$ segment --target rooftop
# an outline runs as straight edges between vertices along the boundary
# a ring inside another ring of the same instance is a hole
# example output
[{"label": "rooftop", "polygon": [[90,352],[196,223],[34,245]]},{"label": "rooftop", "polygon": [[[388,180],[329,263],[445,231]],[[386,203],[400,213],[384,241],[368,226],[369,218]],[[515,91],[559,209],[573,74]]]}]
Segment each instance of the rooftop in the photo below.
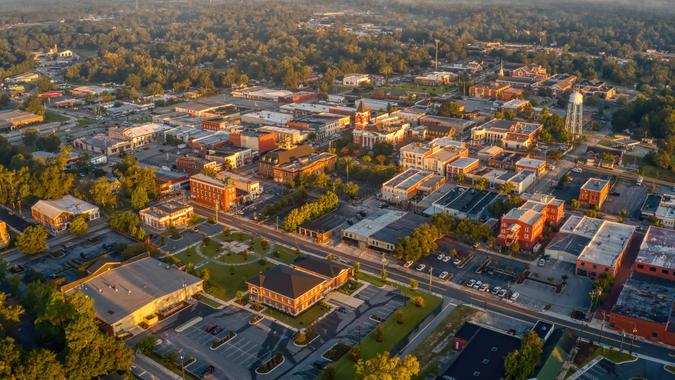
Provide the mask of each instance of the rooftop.
[{"label": "rooftop", "polygon": [[47,216],[50,218],[55,218],[63,213],[67,213],[75,215],[79,215],[83,213],[98,209],[98,207],[85,201],[81,200],[70,195],[66,195],[59,200],[40,200],[32,206],[32,209],[37,210],[42,214]]},{"label": "rooftop", "polygon": [[151,215],[158,218],[162,218],[170,215],[179,211],[188,209],[192,209],[192,206],[187,205],[181,202],[175,201],[172,200],[155,205],[142,210],[139,212],[146,214]]},{"label": "rooftop", "polygon": [[626,248],[632,237],[635,230],[634,226],[608,221],[605,220],[580,255],[579,260],[590,262],[610,267],[614,267],[617,261]]},{"label": "rooftop", "polygon": [[636,260],[636,262],[660,267],[666,269],[675,269],[675,233],[672,229],[650,226],[647,231],[641,244]]},{"label": "rooftop", "polygon": [[319,259],[311,256],[303,256],[296,259],[293,263],[294,267],[302,268],[315,273],[319,274],[328,278],[332,278],[337,276],[344,270],[350,268],[346,266],[332,261],[323,259]]},{"label": "rooftop", "polygon": [[674,313],[673,306],[675,299],[675,287],[672,282],[654,278],[644,275],[634,274],[631,278],[626,281],[617,301],[612,309],[612,313],[623,315],[660,324],[664,324],[668,323]]},{"label": "rooftop", "polygon": [[99,318],[109,324],[113,324],[149,304],[186,287],[202,282],[199,278],[177,269],[151,257],[146,257],[107,271],[82,283],[71,291],[80,290],[94,301],[94,307]]},{"label": "rooftop", "polygon": [[361,236],[368,237],[407,214],[403,211],[386,210],[384,213],[373,218],[366,218],[344,230],[345,233],[349,233]]},{"label": "rooftop", "polygon": [[478,159],[470,157],[461,157],[447,165],[454,167],[461,168],[465,168],[470,166],[480,161]]},{"label": "rooftop", "polygon": [[201,173],[200,173],[190,176],[190,180],[195,180],[203,182],[212,185],[222,187],[227,186],[224,182],[212,177],[206,175]]},{"label": "rooftop", "polygon": [[530,208],[514,208],[502,217],[508,220],[516,220],[520,222],[531,226],[537,223],[540,219],[544,217],[542,213]]},{"label": "rooftop", "polygon": [[428,218],[412,213],[406,213],[405,215],[389,224],[383,228],[371,235],[373,239],[386,242],[393,244],[397,243],[402,238],[411,234],[414,229],[420,225],[428,222]]},{"label": "rooftop", "polygon": [[582,190],[586,190],[595,192],[599,192],[609,185],[609,180],[603,179],[593,178],[589,178],[581,187]]},{"label": "rooftop", "polygon": [[442,378],[452,380],[463,380],[467,379],[480,380],[491,380],[503,378],[505,374],[504,365],[504,360],[509,353],[520,347],[520,339],[514,336],[505,334],[500,332],[485,328],[479,327],[472,337],[467,345],[444,374]]},{"label": "rooftop", "polygon": [[531,158],[524,157],[522,158],[516,162],[516,165],[519,166],[531,168],[537,168],[541,166],[546,164],[547,163],[543,160]]},{"label": "rooftop", "polygon": [[267,271],[248,280],[249,284],[265,288],[281,295],[295,299],[322,283],[325,279],[282,265],[279,265]]},{"label": "rooftop", "polygon": [[405,191],[425,180],[433,175],[431,172],[422,170],[416,169],[411,168],[399,174],[382,185],[384,187],[391,187]]}]

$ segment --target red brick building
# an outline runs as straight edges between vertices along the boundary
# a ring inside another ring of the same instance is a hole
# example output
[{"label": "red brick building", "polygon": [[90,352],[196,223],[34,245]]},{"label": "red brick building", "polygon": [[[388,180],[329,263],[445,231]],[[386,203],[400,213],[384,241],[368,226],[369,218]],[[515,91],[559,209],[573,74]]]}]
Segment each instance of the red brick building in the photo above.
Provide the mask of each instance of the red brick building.
[{"label": "red brick building", "polygon": [[228,211],[236,201],[236,188],[231,181],[227,183],[202,174],[196,174],[190,177],[190,188],[191,198],[193,202],[206,206],[215,210],[217,204],[220,211]]},{"label": "red brick building", "polygon": [[198,157],[188,156],[181,156],[176,159],[176,166],[177,170],[191,174],[203,173],[206,170],[210,170],[217,171],[221,166],[215,161],[208,161]]},{"label": "red brick building", "polygon": [[470,97],[478,97],[487,98],[495,100],[501,100],[508,101],[514,99],[523,94],[524,90],[512,88],[509,84],[489,84],[487,85],[478,85],[470,86],[469,93]]},{"label": "red brick building", "polygon": [[639,252],[633,267],[634,272],[643,274],[671,281],[675,281],[675,233],[672,229],[650,226],[647,231],[641,244]]},{"label": "red brick building", "polygon": [[585,207],[594,207],[601,208],[609,193],[610,184],[608,180],[593,178],[589,178],[580,189],[579,200],[580,204]]},{"label": "red brick building", "polygon": [[500,226],[500,232],[497,238],[500,245],[509,246],[517,242],[521,249],[529,250],[533,248],[538,242],[542,235],[545,222],[544,214],[533,209],[519,208],[511,210],[506,214],[501,217]]}]

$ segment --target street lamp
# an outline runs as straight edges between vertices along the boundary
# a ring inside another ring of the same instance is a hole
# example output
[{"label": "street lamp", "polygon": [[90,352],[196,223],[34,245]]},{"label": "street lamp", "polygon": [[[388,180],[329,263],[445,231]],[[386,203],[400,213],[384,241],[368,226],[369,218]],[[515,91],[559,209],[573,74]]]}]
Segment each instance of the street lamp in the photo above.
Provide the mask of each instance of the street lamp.
[{"label": "street lamp", "polygon": [[638,331],[635,325],[632,331],[632,335],[633,333],[631,340],[629,350],[629,354],[632,354],[632,351],[635,338]]},{"label": "street lamp", "polygon": [[181,361],[181,365],[182,377],[183,380],[185,379],[185,371],[184,360],[183,362],[184,357],[182,353],[181,353],[180,357]]}]

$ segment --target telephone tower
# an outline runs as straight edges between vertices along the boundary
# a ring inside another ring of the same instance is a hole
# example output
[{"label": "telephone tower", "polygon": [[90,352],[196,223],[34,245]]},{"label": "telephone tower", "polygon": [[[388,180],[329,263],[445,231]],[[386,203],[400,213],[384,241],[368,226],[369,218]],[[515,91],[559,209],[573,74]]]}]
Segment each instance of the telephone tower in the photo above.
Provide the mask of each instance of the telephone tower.
[{"label": "telephone tower", "polygon": [[574,91],[570,94],[568,103],[567,112],[565,120],[565,127],[572,139],[578,138],[582,136],[583,132],[582,128],[583,124],[583,96],[576,87]]}]

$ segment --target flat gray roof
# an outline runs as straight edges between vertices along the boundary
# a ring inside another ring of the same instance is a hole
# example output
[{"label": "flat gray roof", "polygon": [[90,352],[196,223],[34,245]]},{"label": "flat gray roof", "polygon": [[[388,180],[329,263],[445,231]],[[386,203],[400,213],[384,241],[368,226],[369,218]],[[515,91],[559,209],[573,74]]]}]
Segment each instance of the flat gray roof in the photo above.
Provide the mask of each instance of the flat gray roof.
[{"label": "flat gray roof", "polygon": [[667,269],[675,269],[675,232],[671,229],[650,226],[647,231],[640,247],[636,262],[642,263]]},{"label": "flat gray roof", "polygon": [[429,222],[429,218],[412,213],[408,213],[371,235],[372,239],[386,242],[391,244],[395,244],[402,238],[411,234],[414,229],[420,225]]},{"label": "flat gray roof", "polygon": [[604,179],[593,178],[589,178],[582,186],[581,189],[597,192],[601,191],[604,187],[608,185],[609,181]]},{"label": "flat gray roof", "polygon": [[190,287],[201,282],[201,279],[190,274],[177,269],[151,257],[146,257],[110,270],[91,279],[74,288],[69,292],[80,291],[93,300],[95,309],[98,317],[105,322],[111,325],[127,317],[144,306],[186,287]]},{"label": "flat gray roof", "polygon": [[653,278],[651,276],[639,275],[634,274],[631,278],[626,281],[616,303],[612,309],[612,313],[623,315],[660,324],[667,324],[674,312],[673,305],[675,298],[675,287],[670,281]]}]

